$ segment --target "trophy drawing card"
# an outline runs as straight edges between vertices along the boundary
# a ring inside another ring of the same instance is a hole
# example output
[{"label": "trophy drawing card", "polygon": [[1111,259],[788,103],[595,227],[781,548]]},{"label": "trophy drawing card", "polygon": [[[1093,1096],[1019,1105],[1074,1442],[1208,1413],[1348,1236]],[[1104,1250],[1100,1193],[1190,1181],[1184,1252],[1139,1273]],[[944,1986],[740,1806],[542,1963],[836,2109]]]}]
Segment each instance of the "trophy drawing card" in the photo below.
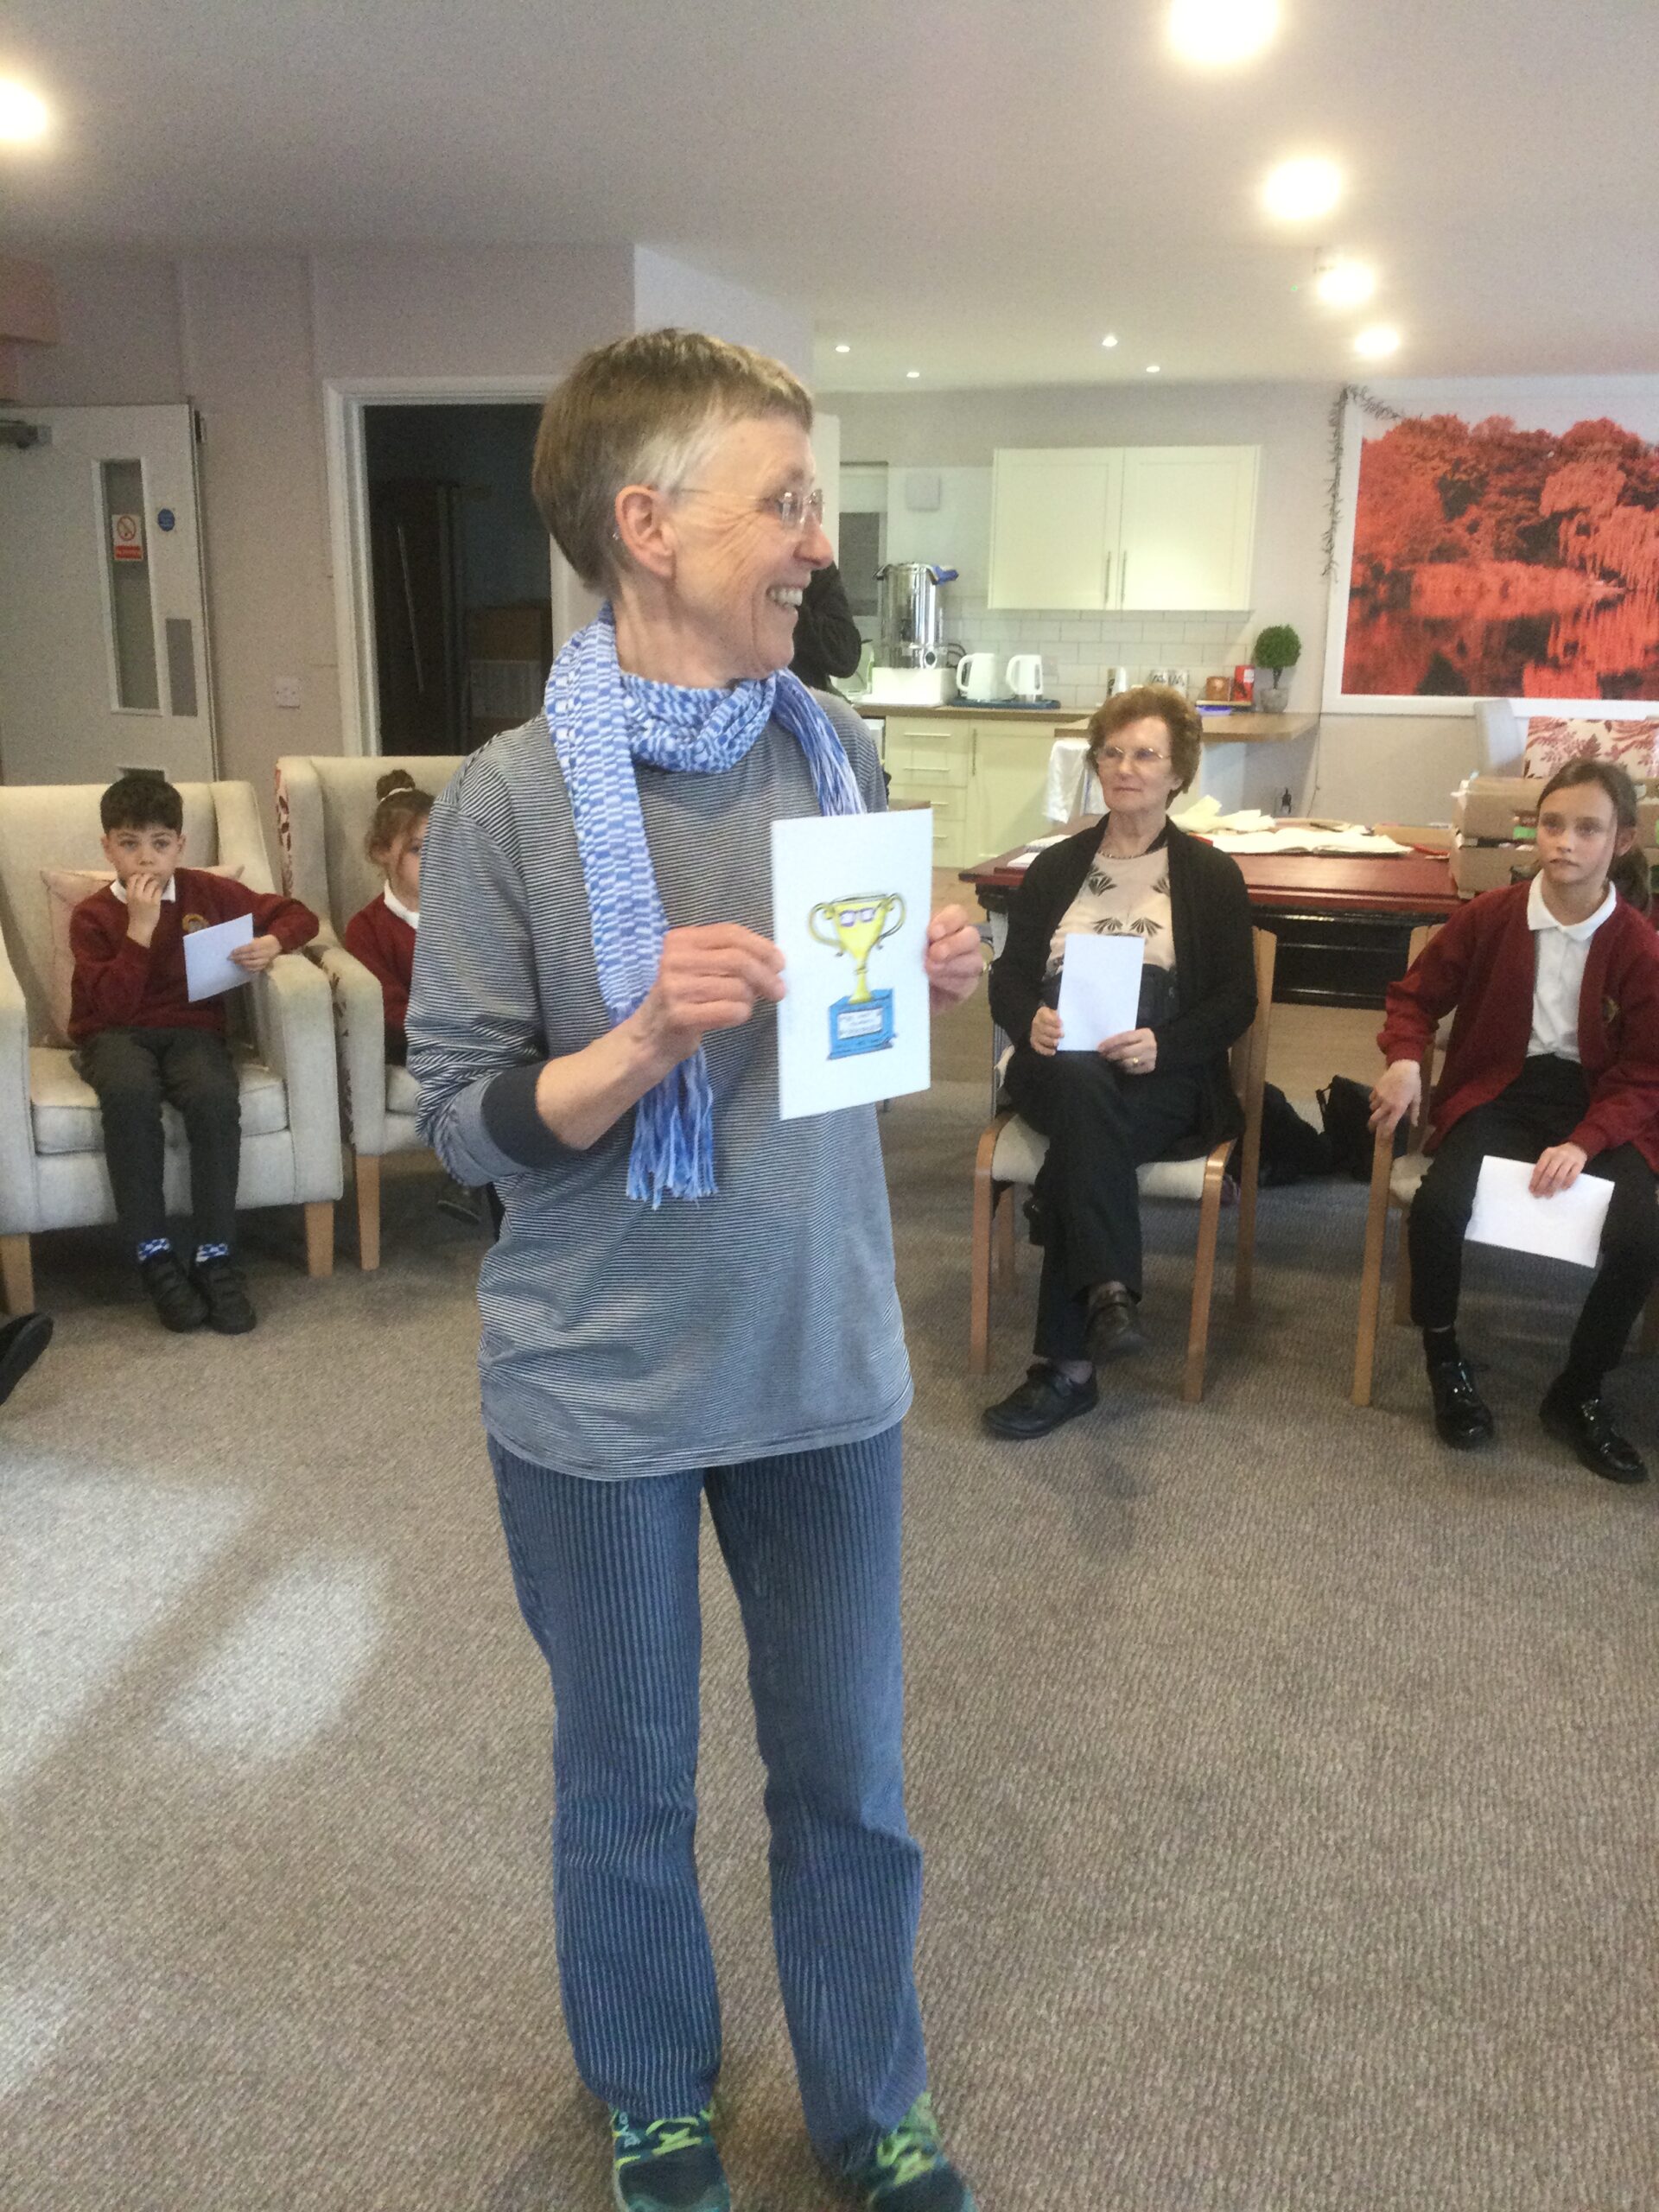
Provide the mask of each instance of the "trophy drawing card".
[{"label": "trophy drawing card", "polygon": [[931,893],[932,826],[931,808],[895,811],[780,821],[772,827],[773,938],[785,957],[785,995],[777,1011],[780,1117],[786,1119],[888,1098],[929,1087],[930,1028],[925,954]]}]

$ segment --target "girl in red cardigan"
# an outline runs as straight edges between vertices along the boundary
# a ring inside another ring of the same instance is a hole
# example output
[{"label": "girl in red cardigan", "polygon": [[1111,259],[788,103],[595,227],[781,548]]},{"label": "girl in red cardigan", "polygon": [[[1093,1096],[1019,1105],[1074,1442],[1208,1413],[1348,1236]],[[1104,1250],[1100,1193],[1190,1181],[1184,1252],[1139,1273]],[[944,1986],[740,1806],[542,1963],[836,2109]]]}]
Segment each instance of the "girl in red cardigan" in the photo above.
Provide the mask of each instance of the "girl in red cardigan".
[{"label": "girl in red cardigan", "polygon": [[377,785],[378,805],[365,841],[366,856],[385,878],[383,893],[353,917],[343,934],[344,947],[379,980],[385,1001],[387,1058],[403,1064],[408,1052],[405,1027],[419,916],[421,858],[434,796],[417,787],[406,770],[393,770],[381,778]]},{"label": "girl in red cardigan", "polygon": [[1380,1044],[1389,1066],[1372,1090],[1372,1128],[1389,1133],[1421,1097],[1421,1061],[1441,1018],[1456,1009],[1443,1071],[1431,1103],[1431,1164],[1408,1215],[1413,1318],[1422,1331],[1437,1431],[1445,1443],[1465,1450],[1490,1440],[1496,1429],[1455,1333],[1463,1239],[1485,1156],[1535,1162],[1529,1187],[1539,1197],[1566,1190],[1585,1172],[1612,1182],[1599,1267],[1567,1347],[1567,1363],[1542,1400],[1541,1422],[1599,1476],[1629,1484],[1647,1478],[1637,1451],[1614,1430],[1600,1392],[1659,1274],[1659,940],[1648,919],[1647,868],[1635,850],[1637,803],[1630,779],[1617,765],[1592,760],[1572,763],[1546,784],[1539,801],[1536,874],[1473,899],[1446,922],[1403,980],[1389,987]]}]

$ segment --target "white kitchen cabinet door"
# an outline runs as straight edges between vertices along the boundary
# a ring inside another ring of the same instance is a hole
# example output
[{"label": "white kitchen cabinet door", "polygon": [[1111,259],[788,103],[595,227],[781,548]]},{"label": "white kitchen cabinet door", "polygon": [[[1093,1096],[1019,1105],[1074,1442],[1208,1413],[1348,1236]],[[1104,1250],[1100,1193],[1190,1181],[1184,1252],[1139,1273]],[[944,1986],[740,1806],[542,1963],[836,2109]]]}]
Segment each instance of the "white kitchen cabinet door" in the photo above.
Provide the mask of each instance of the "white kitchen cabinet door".
[{"label": "white kitchen cabinet door", "polygon": [[1128,611],[1247,610],[1253,603],[1251,580],[1259,448],[1252,447],[1127,448],[1122,454],[1121,539],[1114,607]]},{"label": "white kitchen cabinet door", "polygon": [[1122,454],[1117,448],[1061,448],[1054,449],[999,449],[994,454],[991,545],[988,605],[995,609],[1102,611],[1114,604]]},{"label": "white kitchen cabinet door", "polygon": [[974,861],[991,856],[1050,832],[1045,805],[1051,731],[977,724],[970,816]]}]

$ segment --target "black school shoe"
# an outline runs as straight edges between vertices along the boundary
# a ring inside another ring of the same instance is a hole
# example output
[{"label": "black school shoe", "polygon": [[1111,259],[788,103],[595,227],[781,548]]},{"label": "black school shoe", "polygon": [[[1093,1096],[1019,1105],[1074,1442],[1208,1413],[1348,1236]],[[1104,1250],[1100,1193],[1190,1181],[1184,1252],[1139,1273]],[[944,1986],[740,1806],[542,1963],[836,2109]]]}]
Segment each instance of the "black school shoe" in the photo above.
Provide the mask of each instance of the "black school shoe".
[{"label": "black school shoe", "polygon": [[257,1317],[248,1296],[243,1277],[227,1257],[216,1257],[198,1263],[192,1273],[205,1304],[207,1325],[218,1333],[236,1334],[249,1332],[256,1326]]},{"label": "black school shoe", "polygon": [[43,1313],[33,1313],[15,1317],[0,1326],[0,1402],[3,1402],[48,1345],[53,1332],[53,1317]]},{"label": "black school shoe", "polygon": [[202,1327],[208,1319],[208,1304],[173,1251],[158,1252],[139,1264],[143,1288],[164,1327],[175,1332],[187,1332]]},{"label": "black school shoe", "polygon": [[1022,1440],[1038,1437],[1092,1409],[1098,1402],[1098,1389],[1093,1375],[1084,1383],[1072,1382],[1057,1369],[1041,1362],[1030,1366],[1026,1381],[1001,1401],[982,1411],[982,1425],[995,1436]]},{"label": "black school shoe", "polygon": [[1649,1471],[1636,1448],[1613,1429],[1611,1417],[1599,1392],[1583,1396],[1564,1387],[1564,1377],[1551,1385],[1539,1409],[1541,1423],[1548,1433],[1567,1445],[1587,1470],[1607,1480],[1626,1485],[1647,1481]]},{"label": "black school shoe", "polygon": [[1140,1321],[1137,1302],[1127,1290],[1102,1288],[1091,1293],[1088,1317],[1089,1356],[1099,1364],[1141,1352],[1146,1349],[1147,1338]]},{"label": "black school shoe", "polygon": [[1497,1430],[1493,1415],[1477,1389],[1467,1361],[1461,1358],[1432,1363],[1427,1370],[1433,1403],[1434,1426],[1441,1440],[1456,1450],[1473,1449],[1492,1440]]}]

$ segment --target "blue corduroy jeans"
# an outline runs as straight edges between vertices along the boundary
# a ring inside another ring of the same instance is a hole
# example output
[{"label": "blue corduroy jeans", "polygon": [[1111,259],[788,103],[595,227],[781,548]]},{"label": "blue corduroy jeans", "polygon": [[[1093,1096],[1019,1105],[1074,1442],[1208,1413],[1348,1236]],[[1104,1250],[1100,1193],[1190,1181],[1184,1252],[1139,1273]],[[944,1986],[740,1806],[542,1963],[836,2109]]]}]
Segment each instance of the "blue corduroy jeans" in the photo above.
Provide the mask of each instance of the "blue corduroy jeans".
[{"label": "blue corduroy jeans", "polygon": [[710,2101],[721,2056],[720,2006],[694,1858],[701,1637],[697,1567],[701,1502],[704,1495],[744,1620],[759,1746],[766,1769],[772,1921],[778,1967],[808,2129],[821,2155],[840,2167],[862,2158],[925,2088],[925,2064],[913,1971],[922,1868],[903,1808],[899,1431],[898,1427],[856,1445],[676,1474],[603,1482],[562,1474],[490,1443],[503,1523],[520,1607],[550,1667],[555,1701],[553,1862],[557,1946],[564,2012],[581,2078],[605,2102],[646,2120],[696,2112]]}]

